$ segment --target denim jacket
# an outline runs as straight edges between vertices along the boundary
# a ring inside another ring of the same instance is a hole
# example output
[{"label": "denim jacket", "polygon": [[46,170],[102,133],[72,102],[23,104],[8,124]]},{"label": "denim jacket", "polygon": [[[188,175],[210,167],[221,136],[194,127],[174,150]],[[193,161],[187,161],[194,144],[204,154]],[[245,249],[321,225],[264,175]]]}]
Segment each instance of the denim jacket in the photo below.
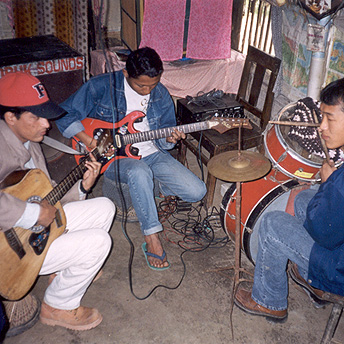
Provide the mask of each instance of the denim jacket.
[{"label": "denim jacket", "polygon": [[[109,122],[117,122],[124,118],[126,114],[126,102],[124,90],[124,76],[122,71],[116,72],[103,74],[93,77],[87,82],[76,92],[61,104],[59,105],[66,110],[67,114],[56,121],[57,127],[65,137],[70,138],[79,132],[85,130],[81,122],[85,117],[90,117]],[[147,117],[151,130],[176,126],[176,122],[174,104],[168,90],[159,82],[155,88],[151,91],[149,103],[147,109]],[[156,146],[161,150],[168,150],[173,148],[175,144],[166,142],[166,138],[162,138],[155,141]]]}]

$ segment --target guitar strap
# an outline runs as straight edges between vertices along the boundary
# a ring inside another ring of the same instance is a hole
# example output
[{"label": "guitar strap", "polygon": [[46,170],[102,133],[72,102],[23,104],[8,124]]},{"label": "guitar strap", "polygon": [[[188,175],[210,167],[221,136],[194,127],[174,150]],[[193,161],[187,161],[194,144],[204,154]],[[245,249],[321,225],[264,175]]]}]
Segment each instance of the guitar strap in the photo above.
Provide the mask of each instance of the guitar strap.
[{"label": "guitar strap", "polygon": [[86,149],[83,147],[79,145],[77,146],[80,147],[80,151],[75,150],[72,148],[59,141],[49,137],[50,136],[44,136],[44,138],[42,142],[43,143],[49,146],[58,150],[69,154],[78,155],[83,155],[87,153]]}]

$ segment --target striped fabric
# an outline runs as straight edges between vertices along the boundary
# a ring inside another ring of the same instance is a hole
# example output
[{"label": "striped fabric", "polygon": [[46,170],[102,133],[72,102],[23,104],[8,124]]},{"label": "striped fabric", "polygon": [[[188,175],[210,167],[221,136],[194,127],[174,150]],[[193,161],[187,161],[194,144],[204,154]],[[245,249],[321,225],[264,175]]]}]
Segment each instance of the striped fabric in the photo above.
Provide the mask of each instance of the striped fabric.
[{"label": "striped fabric", "polygon": [[88,20],[87,11],[87,1],[81,0],[12,0],[13,13],[14,17],[15,37],[18,38],[53,34],[58,38],[76,50],[88,59],[88,41],[87,24]]}]

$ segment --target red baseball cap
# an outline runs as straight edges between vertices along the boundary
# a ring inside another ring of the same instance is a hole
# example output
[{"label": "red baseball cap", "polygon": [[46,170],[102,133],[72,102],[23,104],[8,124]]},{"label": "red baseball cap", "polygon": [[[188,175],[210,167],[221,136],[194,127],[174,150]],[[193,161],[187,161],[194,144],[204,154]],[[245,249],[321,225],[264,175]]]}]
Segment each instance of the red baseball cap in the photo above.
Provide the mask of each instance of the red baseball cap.
[{"label": "red baseball cap", "polygon": [[66,111],[50,100],[45,88],[40,80],[30,74],[22,72],[15,72],[4,75],[6,76],[0,78],[0,105],[11,107],[17,107],[35,114],[36,116],[48,119],[55,119],[63,115]]}]

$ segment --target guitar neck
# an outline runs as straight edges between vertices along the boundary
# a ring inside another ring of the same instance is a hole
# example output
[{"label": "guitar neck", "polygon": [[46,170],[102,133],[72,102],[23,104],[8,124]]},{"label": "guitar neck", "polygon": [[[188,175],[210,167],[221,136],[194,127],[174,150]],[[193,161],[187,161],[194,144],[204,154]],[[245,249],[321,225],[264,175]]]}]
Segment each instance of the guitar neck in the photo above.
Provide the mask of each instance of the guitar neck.
[{"label": "guitar neck", "polygon": [[[86,161],[90,160],[88,154],[82,162],[78,165],[59,183],[45,198],[51,205],[55,205],[70,189],[77,181],[83,177],[83,175],[87,169],[86,164],[85,166]],[[92,150],[92,153],[98,162],[100,156],[99,152],[97,148]]]},{"label": "guitar neck", "polygon": [[198,122],[190,124],[186,124],[178,126],[160,129],[153,130],[149,131],[127,134],[122,137],[123,143],[125,145],[141,142],[153,140],[167,137],[171,136],[173,131],[177,130],[182,132],[186,134],[188,133],[200,131],[204,130],[209,129],[209,121],[205,121],[203,122]]}]

